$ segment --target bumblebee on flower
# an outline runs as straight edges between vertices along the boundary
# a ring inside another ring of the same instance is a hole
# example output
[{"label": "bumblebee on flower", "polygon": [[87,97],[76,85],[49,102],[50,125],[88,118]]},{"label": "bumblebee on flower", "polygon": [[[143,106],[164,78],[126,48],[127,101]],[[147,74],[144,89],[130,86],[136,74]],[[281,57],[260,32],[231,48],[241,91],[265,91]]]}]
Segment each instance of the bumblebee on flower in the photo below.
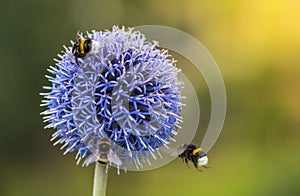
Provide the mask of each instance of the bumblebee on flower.
[{"label": "bumblebee on flower", "polygon": [[[167,146],[174,136],[181,120],[180,114],[181,108],[181,92],[182,84],[177,77],[179,71],[175,65],[175,61],[168,55],[167,51],[158,49],[158,44],[154,42],[147,42],[144,35],[131,29],[120,28],[115,25],[111,31],[94,31],[83,36],[79,33],[79,38],[76,42],[72,42],[72,46],[66,47],[63,55],[59,55],[60,59],[56,61],[56,66],[51,66],[49,71],[53,76],[46,76],[51,83],[49,87],[44,88],[50,91],[42,94],[44,98],[42,105],[48,107],[43,113],[44,121],[48,123],[47,128],[55,128],[52,138],[56,144],[62,144],[62,148],[65,148],[65,153],[77,151],[78,163],[93,154],[97,157],[99,153],[99,143],[107,137],[109,141],[105,143],[112,148],[116,159],[122,164],[117,165],[115,160],[108,163],[118,167],[122,165],[124,169],[133,164],[137,169],[141,167],[144,159],[148,162],[150,157],[155,157],[156,149],[162,146]],[[83,162],[87,165],[94,162],[90,160]]]}]

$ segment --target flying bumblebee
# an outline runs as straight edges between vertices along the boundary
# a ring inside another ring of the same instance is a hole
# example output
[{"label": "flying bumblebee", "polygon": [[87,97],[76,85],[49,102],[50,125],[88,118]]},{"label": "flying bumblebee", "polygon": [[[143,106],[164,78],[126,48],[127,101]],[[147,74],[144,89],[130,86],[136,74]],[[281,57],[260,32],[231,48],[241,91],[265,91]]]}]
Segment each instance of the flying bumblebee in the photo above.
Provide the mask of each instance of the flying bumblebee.
[{"label": "flying bumblebee", "polygon": [[72,53],[75,58],[76,63],[78,64],[78,58],[79,58],[83,59],[87,54],[91,54],[99,52],[100,48],[100,43],[90,38],[86,38],[88,37],[84,38],[81,38],[77,39],[77,40],[73,45],[72,49]]},{"label": "flying bumblebee", "polygon": [[85,161],[84,164],[85,165],[89,165],[89,164],[97,161],[101,164],[105,165],[109,163],[111,164],[112,163],[118,166],[122,165],[122,162],[120,158],[113,152],[111,144],[108,139],[104,139],[100,141],[98,147],[95,152],[88,156]]},{"label": "flying bumblebee", "polygon": [[178,151],[179,153],[178,157],[180,157],[187,165],[189,168],[188,161],[191,161],[196,169],[199,171],[198,166],[206,168],[209,168],[206,166],[208,162],[208,158],[205,152],[200,148],[192,144],[182,144],[179,149]]}]

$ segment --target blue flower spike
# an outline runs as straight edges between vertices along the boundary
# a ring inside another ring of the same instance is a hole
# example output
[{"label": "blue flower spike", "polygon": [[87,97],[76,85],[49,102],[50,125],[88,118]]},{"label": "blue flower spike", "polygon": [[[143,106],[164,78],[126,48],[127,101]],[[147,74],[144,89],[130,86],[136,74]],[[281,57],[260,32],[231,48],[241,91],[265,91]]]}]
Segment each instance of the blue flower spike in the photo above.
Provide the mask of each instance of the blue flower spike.
[{"label": "blue flower spike", "polygon": [[64,47],[65,51],[55,59],[56,64],[48,69],[50,76],[45,75],[51,84],[44,87],[48,92],[40,94],[44,97],[41,105],[48,108],[42,113],[44,122],[49,123],[44,127],[56,129],[51,138],[55,145],[60,144],[61,148],[65,150],[64,154],[76,151],[77,164],[83,159],[83,165],[88,165],[97,161],[119,168],[126,169],[132,166],[137,169],[143,168],[143,163],[151,164],[150,159],[157,159],[160,155],[158,147],[167,146],[173,140],[182,121],[181,116],[182,102],[181,91],[183,84],[177,77],[180,70],[176,68],[175,61],[169,54],[167,50],[160,49],[157,42],[147,42],[145,36],[131,28],[113,26],[112,31],[93,31],[84,35],[78,34],[79,40],[86,39],[91,40],[92,52],[88,52],[78,58],[74,54],[74,44],[78,44],[79,49],[84,50],[85,45],[71,41],[71,47]]}]

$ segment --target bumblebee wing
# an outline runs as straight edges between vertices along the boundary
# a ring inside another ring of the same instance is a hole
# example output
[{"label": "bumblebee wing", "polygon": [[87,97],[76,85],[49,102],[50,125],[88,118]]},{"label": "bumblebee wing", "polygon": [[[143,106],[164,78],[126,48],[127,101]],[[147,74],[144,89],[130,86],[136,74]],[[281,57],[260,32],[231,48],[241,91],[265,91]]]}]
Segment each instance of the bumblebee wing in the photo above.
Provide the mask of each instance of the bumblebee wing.
[{"label": "bumblebee wing", "polygon": [[179,151],[179,149],[174,148],[170,147],[167,149],[163,148],[159,150],[162,150],[160,151],[174,157],[176,157],[185,151],[183,150],[185,149],[183,149]]},{"label": "bumblebee wing", "polygon": [[88,166],[88,165],[97,161],[97,157],[93,154],[92,154],[88,156],[85,160],[83,164],[83,166]]},{"label": "bumblebee wing", "polygon": [[177,155],[181,155],[185,150],[183,147],[179,147],[177,150]]},{"label": "bumblebee wing", "polygon": [[183,144],[180,145],[177,149],[178,156],[185,152],[187,150],[188,144],[183,143]]},{"label": "bumblebee wing", "polygon": [[109,161],[114,164],[120,166],[118,165],[122,165],[122,162],[120,158],[119,158],[111,149],[107,155]]}]

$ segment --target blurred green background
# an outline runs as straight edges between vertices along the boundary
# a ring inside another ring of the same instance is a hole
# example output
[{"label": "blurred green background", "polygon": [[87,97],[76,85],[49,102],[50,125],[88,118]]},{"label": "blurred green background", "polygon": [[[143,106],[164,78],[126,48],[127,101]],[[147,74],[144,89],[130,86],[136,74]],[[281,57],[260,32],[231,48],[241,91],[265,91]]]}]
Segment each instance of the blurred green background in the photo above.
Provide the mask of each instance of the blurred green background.
[{"label": "blurred green background", "polygon": [[[53,64],[53,59],[62,49],[63,44],[69,44],[69,39],[75,39],[76,31],[111,29],[114,24],[130,26],[153,24],[175,27],[192,35],[205,45],[216,61],[223,75],[227,90],[228,102],[227,116],[222,133],[214,147],[209,153],[211,169],[198,173],[193,168],[189,169],[178,159],[163,167],[152,171],[123,173],[118,177],[115,169],[111,169],[108,184],[108,195],[245,195],[300,195],[300,135],[299,131],[300,123],[300,0],[230,0],[224,1],[214,0],[210,1],[196,0],[111,0],[107,1],[93,0],[38,1],[34,0],[0,0],[0,57],[1,61],[0,72],[0,104],[1,134],[0,138],[1,162],[0,196],[92,195],[93,167],[84,168],[75,165],[74,154],[63,156],[58,146],[54,148],[49,140],[53,130],[43,130],[42,119],[39,114],[44,108],[39,107],[41,97],[37,94],[42,91],[42,85],[49,84],[44,76],[49,65]],[[201,125],[193,143],[199,145],[209,119],[210,111],[209,95],[203,81],[199,82],[199,75],[191,75],[190,79],[197,89],[201,106]],[[185,66],[186,60],[178,56],[178,64],[186,73]]]}]

